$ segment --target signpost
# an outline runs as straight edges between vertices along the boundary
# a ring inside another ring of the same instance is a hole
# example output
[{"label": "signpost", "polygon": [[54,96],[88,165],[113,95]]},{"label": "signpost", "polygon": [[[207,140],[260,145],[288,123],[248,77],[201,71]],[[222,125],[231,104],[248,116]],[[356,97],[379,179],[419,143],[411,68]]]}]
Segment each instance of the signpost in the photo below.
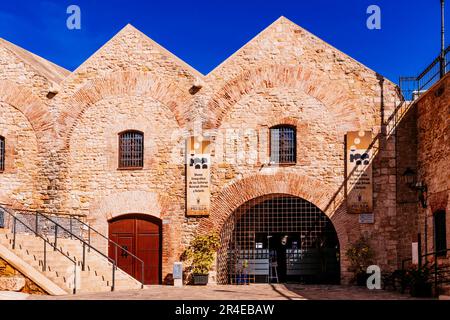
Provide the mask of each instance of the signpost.
[{"label": "signpost", "polygon": [[174,286],[177,287],[182,287],[183,285],[183,277],[182,262],[175,262],[173,266],[173,272]]}]

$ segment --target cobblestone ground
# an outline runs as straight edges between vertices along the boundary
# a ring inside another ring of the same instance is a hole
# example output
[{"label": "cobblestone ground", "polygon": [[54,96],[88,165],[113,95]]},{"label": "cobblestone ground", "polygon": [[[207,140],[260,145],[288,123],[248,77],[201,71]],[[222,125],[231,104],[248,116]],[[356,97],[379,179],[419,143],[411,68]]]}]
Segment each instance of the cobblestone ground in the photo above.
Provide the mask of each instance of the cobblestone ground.
[{"label": "cobblestone ground", "polygon": [[28,299],[77,300],[103,300],[107,299],[128,300],[153,300],[157,299],[170,300],[188,300],[192,299],[199,300],[306,300],[310,299],[317,300],[396,300],[414,299],[407,294],[400,294],[393,291],[373,290],[369,290],[365,288],[342,286],[318,285],[282,284],[255,284],[247,286],[224,286],[218,285],[214,286],[200,287],[186,286],[182,288],[176,288],[169,286],[149,286],[142,290],[112,292],[72,295],[54,297],[50,296],[28,296]]}]

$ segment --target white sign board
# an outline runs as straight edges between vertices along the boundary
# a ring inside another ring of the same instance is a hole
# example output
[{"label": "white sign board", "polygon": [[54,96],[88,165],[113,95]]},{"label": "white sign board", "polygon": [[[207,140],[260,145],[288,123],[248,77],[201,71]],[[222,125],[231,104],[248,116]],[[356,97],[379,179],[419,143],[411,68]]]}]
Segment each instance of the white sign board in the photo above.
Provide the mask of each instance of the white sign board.
[{"label": "white sign board", "polygon": [[372,213],[363,213],[359,215],[359,223],[362,224],[373,224],[374,222],[374,214]]},{"label": "white sign board", "polygon": [[186,188],[187,216],[208,216],[210,211],[210,174],[211,158],[209,152],[210,141],[200,136],[187,138],[186,149],[186,155],[187,159],[186,168]]}]

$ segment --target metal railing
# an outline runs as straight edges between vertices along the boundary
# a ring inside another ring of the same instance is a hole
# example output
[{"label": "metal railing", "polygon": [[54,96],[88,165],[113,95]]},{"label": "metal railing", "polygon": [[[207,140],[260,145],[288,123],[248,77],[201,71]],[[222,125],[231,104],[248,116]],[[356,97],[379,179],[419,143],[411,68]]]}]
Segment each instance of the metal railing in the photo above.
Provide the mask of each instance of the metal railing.
[{"label": "metal railing", "polygon": [[[433,281],[436,295],[439,291],[439,289],[441,284],[450,282],[450,274],[448,279],[444,277],[446,276],[442,276],[444,272],[443,271],[444,266],[440,267],[438,264],[438,261],[441,256],[446,256],[450,249],[444,249],[446,250],[441,250],[421,255],[418,259],[418,268],[419,270],[425,266],[430,262],[426,260],[427,257],[433,257],[433,262],[431,274],[433,277]],[[408,262],[412,262],[412,258],[409,258],[402,260],[402,272],[406,272],[405,263]],[[425,264],[423,264],[424,257],[425,259]],[[446,266],[445,268],[449,268],[450,266]]]},{"label": "metal railing", "polygon": [[[99,250],[90,244],[90,233],[88,237],[88,242],[83,239],[81,234],[79,235],[75,234],[73,230],[73,225],[72,221],[73,217],[69,216],[69,229],[47,216],[37,211],[25,210],[14,210],[14,215],[20,214],[28,216],[28,218],[33,217],[34,222],[34,226],[31,227],[21,220],[26,229],[31,231],[42,238],[46,236],[43,231],[46,228],[39,228],[44,224],[42,220],[46,221],[50,226],[51,233],[53,234],[54,240],[52,244],[53,250],[62,252],[63,251],[57,248],[58,242],[58,235],[60,238],[66,238],[75,239],[81,242],[82,246],[82,254],[81,267],[82,271],[85,271],[86,263],[86,252],[94,251],[107,260],[112,264],[112,276],[111,291],[114,291],[115,287],[115,274],[117,267],[115,260],[109,257]],[[17,233],[15,228],[14,232]],[[78,218],[77,221],[81,221]]]},{"label": "metal railing", "polygon": [[[108,249],[111,244],[114,248],[114,259],[117,266],[118,263],[118,249],[130,256],[141,264],[141,288],[144,288],[144,274],[145,266],[144,261],[133,254],[122,246],[112,240],[87,224],[79,219],[75,217],[71,217],[71,221],[74,220],[76,221],[82,225],[88,228],[88,241],[90,244],[91,236],[91,231],[98,235],[102,238],[106,240],[108,244]],[[72,226],[72,222],[70,225]]]},{"label": "metal railing", "polygon": [[431,87],[449,71],[450,55],[450,45],[445,49],[443,57],[441,54],[421,73],[416,77],[400,77],[399,81],[399,85],[403,96],[405,100],[411,102],[415,100],[419,97]]},{"label": "metal railing", "polygon": [[[115,272],[117,268],[116,262],[111,258],[106,255],[102,252],[90,244],[90,238],[88,243],[80,237],[73,233],[73,231],[66,228],[60,224],[43,214],[36,211],[35,213],[36,217],[37,224],[40,216],[45,219],[54,225],[55,247],[57,244],[58,234],[58,230],[61,230],[67,233],[72,240],[74,238],[82,243],[82,260],[81,264],[82,268],[82,271],[85,271],[86,261],[86,249],[88,248],[90,253],[91,249],[107,260],[112,264],[112,278],[111,291],[114,291],[115,285]],[[38,228],[36,225],[36,231]]]},{"label": "metal railing", "polygon": [[14,251],[16,247],[17,229],[17,223],[20,223],[26,229],[32,233],[43,241],[43,245],[42,270],[43,272],[47,271],[47,245],[53,248],[54,251],[58,252],[67,259],[74,265],[73,278],[73,294],[76,294],[77,286],[77,262],[68,255],[61,250],[62,249],[57,248],[57,243],[56,238],[54,243],[50,242],[47,238],[39,233],[37,228],[34,229],[21,220],[22,219],[17,218],[16,214],[3,207],[0,206],[0,227],[4,228],[5,227],[9,226],[9,223],[4,221],[6,220],[5,213],[12,219],[12,222],[10,221],[12,225],[11,227],[13,235],[12,244],[12,248]]}]

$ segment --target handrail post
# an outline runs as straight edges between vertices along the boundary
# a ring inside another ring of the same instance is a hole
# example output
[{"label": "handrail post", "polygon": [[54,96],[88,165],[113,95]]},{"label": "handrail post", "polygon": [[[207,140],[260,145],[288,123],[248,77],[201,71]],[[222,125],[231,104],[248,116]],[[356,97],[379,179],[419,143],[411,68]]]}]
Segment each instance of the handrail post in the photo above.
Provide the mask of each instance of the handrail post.
[{"label": "handrail post", "polygon": [[38,233],[38,212],[36,212],[35,217],[35,234],[37,237]]},{"label": "handrail post", "polygon": [[76,294],[77,285],[76,287],[77,281],[77,274],[76,269],[77,271],[76,264],[75,262],[74,265],[74,285],[73,294]]},{"label": "handrail post", "polygon": [[421,270],[422,264],[422,249],[421,245],[422,247],[421,235],[422,234],[418,233],[418,270]]},{"label": "handrail post", "polygon": [[55,236],[54,247],[54,251],[58,250],[57,249],[57,239],[58,225],[55,224]]},{"label": "handrail post", "polygon": [[70,239],[73,239],[73,231],[72,220],[72,216],[71,214],[69,219],[70,223]]},{"label": "handrail post", "polygon": [[13,219],[13,247],[12,245],[13,250],[15,249],[16,241],[16,220],[17,220],[14,214]]},{"label": "handrail post", "polygon": [[440,80],[444,77],[446,72],[445,67],[446,63],[445,62],[445,1],[441,0],[441,43],[440,64]]},{"label": "handrail post", "polygon": [[434,266],[434,282],[435,290],[435,294],[437,297],[439,293],[438,292],[438,253],[439,252],[435,251],[434,258],[435,261]]},{"label": "handrail post", "polygon": [[141,261],[141,270],[142,268],[141,273],[142,271],[141,280],[141,289],[145,288],[144,287],[144,263],[145,262]]},{"label": "handrail post", "polygon": [[113,265],[112,270],[112,282],[111,291],[114,291],[115,287],[115,271],[116,267],[114,262],[112,265]]},{"label": "handrail post", "polygon": [[44,252],[43,267],[43,272],[47,271],[46,270],[46,260],[47,252],[46,248],[47,244],[45,240],[44,241]]},{"label": "handrail post", "polygon": [[116,265],[118,263],[117,252],[117,245],[115,245],[115,260],[114,258]]},{"label": "handrail post", "polygon": [[82,267],[82,271],[85,271],[85,265],[86,253],[86,249],[85,242],[83,242],[83,256]]},{"label": "handrail post", "polygon": [[88,252],[90,252],[91,240],[91,234],[90,230],[91,230],[90,226],[88,226],[88,243],[89,245]]}]

